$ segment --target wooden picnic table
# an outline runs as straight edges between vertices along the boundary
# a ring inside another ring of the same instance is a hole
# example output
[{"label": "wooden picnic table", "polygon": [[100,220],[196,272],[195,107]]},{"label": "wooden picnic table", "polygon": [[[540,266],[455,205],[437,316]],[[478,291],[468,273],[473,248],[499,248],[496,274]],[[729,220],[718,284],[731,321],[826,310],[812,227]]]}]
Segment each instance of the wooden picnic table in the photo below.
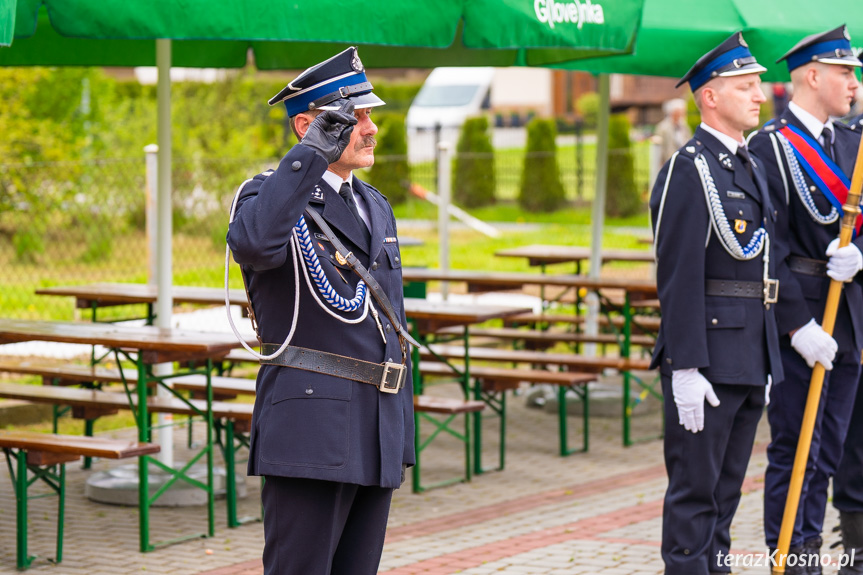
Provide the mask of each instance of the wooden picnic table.
[{"label": "wooden picnic table", "polygon": [[[506,249],[495,252],[495,256],[504,257],[527,258],[529,266],[541,266],[544,271],[545,266],[550,264],[574,262],[576,266],[576,273],[580,273],[581,262],[591,260],[591,248],[586,246],[544,245],[535,244],[516,248]],[[652,251],[643,250],[604,249],[601,252],[602,264],[618,261],[649,263],[656,262]]]},{"label": "wooden picnic table", "polygon": [[[206,455],[208,478],[206,489],[208,500],[208,535],[213,536],[215,530],[213,464],[213,396],[210,381],[213,358],[219,358],[241,345],[232,334],[201,332],[149,326],[9,319],[0,319],[0,344],[35,341],[98,345],[109,348],[119,363],[122,357],[136,364],[138,382],[154,381],[163,385],[172,377],[202,372],[207,378],[206,409],[197,410],[207,423],[207,441],[195,460]],[[147,406],[147,385],[136,385],[135,395],[127,389],[130,407],[135,414],[140,442],[149,442],[152,429]],[[149,542],[149,509],[153,501],[145,487],[139,490],[139,519],[141,552],[152,550],[157,545]],[[204,360],[206,366],[204,370],[189,369],[182,372],[157,378],[152,373],[152,364],[174,362],[185,363]],[[144,455],[139,458],[139,485],[147,487],[150,456]],[[184,471],[175,469],[171,472],[178,478],[185,477]],[[201,533],[189,537],[201,537]]]}]

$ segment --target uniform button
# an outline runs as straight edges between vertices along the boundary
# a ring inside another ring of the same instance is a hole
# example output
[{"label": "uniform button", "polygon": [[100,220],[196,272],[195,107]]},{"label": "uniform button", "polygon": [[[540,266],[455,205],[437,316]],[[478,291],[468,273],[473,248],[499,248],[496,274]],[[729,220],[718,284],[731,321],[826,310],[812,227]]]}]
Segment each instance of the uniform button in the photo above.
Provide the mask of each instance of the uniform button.
[{"label": "uniform button", "polygon": [[718,320],[717,318],[713,318],[711,321],[711,322],[713,325],[717,325],[718,324]]},{"label": "uniform button", "polygon": [[391,325],[389,324],[388,323],[385,327],[385,331],[389,333],[391,330]]},{"label": "uniform button", "polygon": [[690,554],[690,550],[688,549],[684,549],[683,551],[684,555],[688,555]]},{"label": "uniform button", "polygon": [[294,161],[291,166],[291,167],[293,171],[297,171],[301,169],[302,165],[300,161]]},{"label": "uniform button", "polygon": [[391,357],[386,360],[390,363],[393,363],[393,359]]},{"label": "uniform button", "polygon": [[373,271],[377,270],[379,266],[378,262],[374,262],[371,267],[371,268]]},{"label": "uniform button", "polygon": [[666,360],[668,364],[672,364],[672,360],[671,358],[667,358]]},{"label": "uniform button", "polygon": [[400,262],[400,259],[397,255],[395,258],[395,262],[398,263]]},{"label": "uniform button", "polygon": [[743,215],[743,211],[741,210],[739,210],[739,215],[743,216],[741,215]]},{"label": "uniform button", "polygon": [[308,395],[312,395],[314,393],[313,389],[309,388],[305,390],[305,394]]},{"label": "uniform button", "polygon": [[817,190],[816,186],[812,185],[814,186],[810,186],[810,190],[811,192],[815,192]]}]

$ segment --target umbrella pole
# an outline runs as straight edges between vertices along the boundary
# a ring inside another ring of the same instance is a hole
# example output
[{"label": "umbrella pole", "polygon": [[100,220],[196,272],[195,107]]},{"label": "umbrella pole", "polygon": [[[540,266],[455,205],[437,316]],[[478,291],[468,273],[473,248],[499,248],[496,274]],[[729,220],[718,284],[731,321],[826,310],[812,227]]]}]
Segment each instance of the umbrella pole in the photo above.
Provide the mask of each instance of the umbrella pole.
[{"label": "umbrella pole", "polygon": [[[777,547],[777,564],[773,570],[773,574],[784,574],[786,560],[796,520],[800,497],[824,380],[825,370],[823,365],[816,363],[811,376],[810,385],[789,486]],[[855,222],[860,212],[861,187],[863,189],[863,139],[858,149],[850,190],[843,208],[844,213],[840,229],[839,246],[844,247],[850,243]],[[833,333],[842,286],[842,282],[832,280],[830,284],[821,328],[829,334]]]}]

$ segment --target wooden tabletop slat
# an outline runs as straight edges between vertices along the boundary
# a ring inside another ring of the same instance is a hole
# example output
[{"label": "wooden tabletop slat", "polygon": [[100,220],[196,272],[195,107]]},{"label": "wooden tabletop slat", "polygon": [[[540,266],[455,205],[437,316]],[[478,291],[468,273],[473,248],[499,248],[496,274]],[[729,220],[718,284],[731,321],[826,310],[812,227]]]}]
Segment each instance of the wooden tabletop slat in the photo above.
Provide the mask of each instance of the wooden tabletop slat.
[{"label": "wooden tabletop slat", "polygon": [[485,286],[498,286],[502,288],[515,289],[530,285],[581,288],[592,290],[613,289],[624,290],[628,292],[656,296],[657,292],[655,281],[620,278],[592,278],[583,275],[569,274],[541,274],[521,272],[492,272],[465,270],[453,270],[443,271],[438,269],[418,268],[403,268],[402,273],[404,281],[441,281],[460,282]]},{"label": "wooden tabletop slat", "polygon": [[85,456],[118,459],[156,453],[160,452],[160,445],[151,443],[139,443],[134,441],[97,437],[58,435],[49,434],[20,430],[0,430],[0,447],[15,448],[30,451],[39,451],[57,453],[73,453]]},{"label": "wooden tabletop slat", "polygon": [[[495,251],[496,256],[507,257],[527,258],[532,266],[554,263],[577,262],[589,260],[592,255],[590,246],[541,245],[537,244]],[[641,262],[655,262],[652,251],[643,250],[604,249],[600,253],[603,264],[614,261]]]}]

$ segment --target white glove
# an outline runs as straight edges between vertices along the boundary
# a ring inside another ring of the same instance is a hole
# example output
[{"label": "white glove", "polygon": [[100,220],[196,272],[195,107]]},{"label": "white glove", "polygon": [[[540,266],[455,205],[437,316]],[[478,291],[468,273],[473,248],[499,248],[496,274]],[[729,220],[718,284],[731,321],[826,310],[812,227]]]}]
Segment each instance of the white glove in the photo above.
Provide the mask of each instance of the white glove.
[{"label": "white glove", "polygon": [[767,378],[767,383],[765,389],[765,407],[769,405],[770,401],[770,393],[772,386],[772,375],[768,373]]},{"label": "white glove", "polygon": [[850,244],[838,249],[839,238],[835,238],[829,245],[825,252],[829,259],[827,266],[827,275],[837,281],[847,282],[851,280],[857,272],[863,269],[863,255],[856,245]]},{"label": "white glove", "polygon": [[814,367],[815,363],[821,363],[829,372],[833,367],[832,361],[835,357],[838,347],[837,342],[820,327],[812,318],[807,324],[797,330],[791,337],[791,345],[804,359],[810,368]]},{"label": "white glove", "polygon": [[705,398],[713,407],[717,407],[720,403],[709,381],[695,368],[676,370],[672,371],[672,388],[674,400],[678,410],[680,424],[693,433],[703,430],[704,426],[704,404]]}]

